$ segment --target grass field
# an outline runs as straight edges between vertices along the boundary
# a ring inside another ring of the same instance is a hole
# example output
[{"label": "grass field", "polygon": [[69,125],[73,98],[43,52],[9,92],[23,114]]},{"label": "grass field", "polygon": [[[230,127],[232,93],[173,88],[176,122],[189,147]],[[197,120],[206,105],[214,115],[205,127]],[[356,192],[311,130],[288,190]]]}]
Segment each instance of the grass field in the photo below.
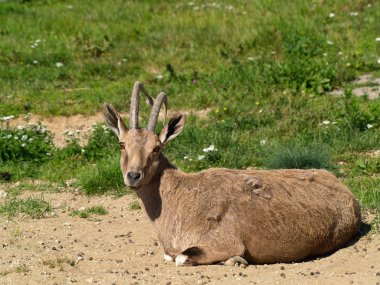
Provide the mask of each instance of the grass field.
[{"label": "grass field", "polygon": [[[29,113],[49,116],[98,113],[104,102],[113,103],[119,111],[128,111],[130,91],[135,80],[143,81],[151,95],[163,90],[168,93],[170,109],[212,109],[206,119],[189,116],[184,133],[167,147],[166,155],[184,171],[194,171],[214,166],[237,168],[255,167],[260,168],[327,168],[339,176],[353,191],[366,209],[380,212],[380,158],[371,156],[369,152],[380,148],[380,101],[352,95],[353,79],[362,74],[380,75],[380,3],[373,1],[299,1],[242,1],[238,0],[211,2],[199,1],[77,1],[0,1],[0,117],[23,116]],[[26,178],[39,179],[63,187],[70,178],[88,194],[125,193],[118,166],[118,148],[116,138],[105,127],[97,126],[87,146],[81,148],[75,139],[64,149],[53,146],[50,132],[38,125],[23,129],[7,129],[7,122],[0,123],[0,180],[4,183],[22,181],[21,186],[9,186],[9,193],[18,193],[28,187]],[[344,96],[331,96],[329,92],[338,88],[345,89]],[[218,150],[203,152],[212,144]]]}]

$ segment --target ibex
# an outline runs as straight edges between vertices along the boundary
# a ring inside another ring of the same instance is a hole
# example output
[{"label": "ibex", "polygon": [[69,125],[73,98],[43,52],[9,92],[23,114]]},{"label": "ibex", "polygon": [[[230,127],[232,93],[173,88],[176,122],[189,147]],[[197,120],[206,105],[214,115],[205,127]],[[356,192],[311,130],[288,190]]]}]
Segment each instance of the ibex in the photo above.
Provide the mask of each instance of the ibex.
[{"label": "ibex", "polygon": [[[296,261],[333,252],[344,245],[358,230],[361,219],[359,204],[350,191],[334,176],[327,171],[314,169],[308,170],[240,170],[213,168],[196,173],[185,173],[175,167],[164,155],[162,151],[166,144],[180,134],[185,124],[185,116],[176,114],[163,128],[159,135],[154,132],[161,106],[164,104],[166,117],[167,98],[162,91],[155,100],[148,95],[140,82],[136,82],[132,92],[130,112],[130,124],[128,129],[119,114],[111,105],[105,104],[104,113],[106,123],[118,137],[121,150],[121,168],[125,184],[136,191],[141,208],[146,212],[163,246],[165,259],[175,261],[177,266],[221,263],[230,264],[250,262],[258,264]],[[139,128],[139,95],[141,91],[147,96],[152,107],[147,129]]]}]

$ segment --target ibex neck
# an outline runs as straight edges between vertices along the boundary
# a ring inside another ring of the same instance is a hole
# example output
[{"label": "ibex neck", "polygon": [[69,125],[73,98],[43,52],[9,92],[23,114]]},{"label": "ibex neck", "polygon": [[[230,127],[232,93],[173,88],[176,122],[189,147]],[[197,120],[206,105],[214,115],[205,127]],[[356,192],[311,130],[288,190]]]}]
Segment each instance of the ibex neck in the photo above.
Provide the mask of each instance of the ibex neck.
[{"label": "ibex neck", "polygon": [[137,194],[141,208],[146,212],[150,220],[153,222],[161,216],[162,208],[162,202],[161,198],[162,184],[166,184],[164,182],[165,176],[170,175],[170,172],[179,171],[162,153],[160,156],[159,165],[156,173],[149,183],[141,187],[137,192]]}]

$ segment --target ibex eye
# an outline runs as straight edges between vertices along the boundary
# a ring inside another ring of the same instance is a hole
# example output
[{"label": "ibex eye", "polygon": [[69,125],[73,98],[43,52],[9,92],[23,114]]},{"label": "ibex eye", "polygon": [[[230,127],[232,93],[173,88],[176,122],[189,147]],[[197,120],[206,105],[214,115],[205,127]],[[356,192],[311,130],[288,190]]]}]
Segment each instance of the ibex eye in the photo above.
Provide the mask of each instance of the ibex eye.
[{"label": "ibex eye", "polygon": [[156,147],[153,149],[153,153],[158,153],[160,151],[160,147]]},{"label": "ibex eye", "polygon": [[121,150],[125,149],[125,143],[123,142],[119,142],[120,149],[123,149]]}]

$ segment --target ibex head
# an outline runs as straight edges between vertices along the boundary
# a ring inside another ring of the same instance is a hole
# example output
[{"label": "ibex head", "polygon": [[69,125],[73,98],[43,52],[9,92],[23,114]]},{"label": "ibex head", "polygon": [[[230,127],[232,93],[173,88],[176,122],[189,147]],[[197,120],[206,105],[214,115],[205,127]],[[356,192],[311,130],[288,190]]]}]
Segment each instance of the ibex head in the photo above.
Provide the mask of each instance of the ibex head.
[{"label": "ibex head", "polygon": [[[185,123],[185,117],[182,115],[176,115],[163,128],[158,136],[155,132],[155,128],[161,106],[164,104],[165,108],[165,118],[167,109],[167,98],[165,93],[161,92],[155,100],[146,93],[142,83],[136,82],[132,91],[130,113],[130,125],[128,130],[120,115],[111,105],[104,104],[104,115],[107,124],[118,137],[121,151],[121,167],[125,183],[128,187],[137,188],[148,183],[156,173],[160,162],[160,152],[167,142],[179,135],[183,128]],[[152,107],[147,129],[139,128],[138,121],[140,91],[142,91],[147,98],[149,103]]]}]

